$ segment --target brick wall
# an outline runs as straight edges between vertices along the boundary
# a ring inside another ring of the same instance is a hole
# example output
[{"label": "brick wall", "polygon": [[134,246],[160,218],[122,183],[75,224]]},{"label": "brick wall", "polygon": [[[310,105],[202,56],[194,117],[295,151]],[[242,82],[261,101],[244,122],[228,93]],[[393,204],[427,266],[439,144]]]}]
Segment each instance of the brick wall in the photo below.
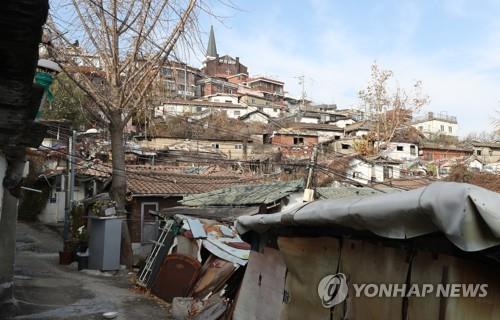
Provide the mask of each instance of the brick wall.
[{"label": "brick wall", "polygon": [[425,148],[420,150],[422,150],[422,159],[425,160],[431,161],[432,160],[437,160],[450,159],[462,157],[473,154],[472,153],[472,151],[456,150],[452,150],[432,149]]},{"label": "brick wall", "polygon": [[248,74],[248,70],[247,67],[240,63],[237,58],[236,63],[232,64],[222,63],[217,59],[215,59],[206,61],[206,64],[202,71],[209,76],[215,76],[220,74],[231,75],[235,75],[241,73]]},{"label": "brick wall", "polygon": [[[277,145],[282,154],[283,158],[294,159],[299,159],[310,158],[314,145],[318,143],[318,136],[289,135],[275,134],[272,138],[272,144]],[[302,143],[296,144],[298,138],[302,138]]]}]

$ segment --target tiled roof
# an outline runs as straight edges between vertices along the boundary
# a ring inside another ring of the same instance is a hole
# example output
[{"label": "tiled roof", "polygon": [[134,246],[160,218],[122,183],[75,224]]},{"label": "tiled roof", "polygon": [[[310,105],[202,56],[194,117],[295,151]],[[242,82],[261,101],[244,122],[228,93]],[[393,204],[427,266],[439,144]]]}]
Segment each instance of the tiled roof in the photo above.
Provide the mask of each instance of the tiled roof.
[{"label": "tiled roof", "polygon": [[185,206],[201,207],[206,206],[246,206],[266,204],[270,204],[287,196],[292,193],[303,189],[303,184],[302,180],[295,180],[297,181],[277,182],[269,184],[240,185],[195,195],[184,197],[182,203]]},{"label": "tiled roof", "polygon": [[483,147],[496,148],[500,148],[500,142],[490,142],[478,141],[474,141],[470,143],[470,144],[475,147]]},{"label": "tiled roof", "polygon": [[180,195],[200,193],[222,188],[232,185],[242,183],[241,179],[237,177],[213,176],[192,175],[158,171],[134,171],[128,173],[127,186],[128,190],[133,196],[144,195]]},{"label": "tiled roof", "polygon": [[361,121],[360,121],[347,126],[345,127],[346,132],[349,132],[357,130],[371,130],[374,128],[374,124],[372,122],[365,120]]},{"label": "tiled roof", "polygon": [[342,132],[345,130],[335,125],[325,124],[306,123],[302,123],[298,122],[300,123],[294,123],[289,126],[296,129],[310,130],[321,131],[337,131]]},{"label": "tiled roof", "polygon": [[[236,176],[212,176],[193,174],[184,174],[185,167],[167,166],[127,166],[127,187],[128,191],[132,196],[145,195],[179,195],[206,192],[211,190],[223,188],[231,185],[244,183],[246,181]],[[79,168],[78,173],[82,175],[101,177],[109,177],[111,174],[111,166],[99,164],[88,168]]]}]

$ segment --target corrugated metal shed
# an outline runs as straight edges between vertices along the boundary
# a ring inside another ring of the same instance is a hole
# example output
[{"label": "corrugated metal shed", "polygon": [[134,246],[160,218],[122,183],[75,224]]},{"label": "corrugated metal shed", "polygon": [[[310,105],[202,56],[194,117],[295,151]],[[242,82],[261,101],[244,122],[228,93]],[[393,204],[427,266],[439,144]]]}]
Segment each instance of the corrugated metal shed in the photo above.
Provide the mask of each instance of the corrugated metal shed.
[{"label": "corrugated metal shed", "polygon": [[303,189],[303,184],[302,180],[294,180],[296,181],[278,182],[267,184],[240,185],[194,195],[186,196],[182,202],[182,205],[194,207],[217,206],[245,206],[265,204],[269,204],[279,200],[287,196],[292,193],[299,191]]}]

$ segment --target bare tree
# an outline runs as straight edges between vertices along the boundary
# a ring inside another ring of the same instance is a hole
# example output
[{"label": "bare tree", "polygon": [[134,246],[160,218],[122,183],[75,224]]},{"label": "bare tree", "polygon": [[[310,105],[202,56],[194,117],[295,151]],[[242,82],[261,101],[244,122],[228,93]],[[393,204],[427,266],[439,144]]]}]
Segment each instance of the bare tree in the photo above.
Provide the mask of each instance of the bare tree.
[{"label": "bare tree", "polygon": [[[116,201],[118,210],[124,212],[126,202],[125,197],[127,188],[124,153],[124,129],[129,122],[145,105],[145,101],[162,68],[174,54],[174,48],[181,45],[189,49],[199,44],[198,22],[200,13],[211,13],[201,0],[184,0],[178,1],[152,0],[68,0],[64,3],[58,1],[54,4],[48,24],[49,34],[47,41],[48,52],[61,66],[65,72],[95,103],[93,108],[88,108],[89,113],[96,121],[109,130],[111,140],[113,176],[110,195]],[[125,223],[123,241],[130,243],[130,237]],[[125,256],[130,256],[124,263],[131,264],[130,251]]]},{"label": "bare tree", "polygon": [[368,117],[373,124],[373,129],[371,133],[372,139],[376,142],[374,146],[374,152],[378,153],[380,147],[385,145],[392,140],[398,129],[403,129],[411,124],[413,114],[417,112],[429,102],[429,98],[422,94],[422,81],[416,81],[411,91],[404,90],[397,85],[392,91],[390,87],[390,81],[393,77],[393,72],[389,70],[381,70],[375,62],[371,68],[371,77],[367,87],[359,92],[359,96],[366,108],[366,112]]}]

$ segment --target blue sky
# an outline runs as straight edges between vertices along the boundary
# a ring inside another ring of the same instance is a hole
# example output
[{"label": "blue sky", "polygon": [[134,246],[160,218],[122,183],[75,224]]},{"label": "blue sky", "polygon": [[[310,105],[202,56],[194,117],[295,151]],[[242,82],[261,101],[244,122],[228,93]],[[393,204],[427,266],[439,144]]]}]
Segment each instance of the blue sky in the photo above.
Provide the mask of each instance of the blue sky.
[{"label": "blue sky", "polygon": [[[215,12],[223,17],[223,24],[212,18],[203,18],[202,30],[208,32],[210,25],[214,25],[219,54],[227,54],[240,57],[241,61],[248,66],[250,73],[272,76],[286,82],[285,90],[296,96],[300,96],[300,88],[296,77],[302,74],[306,77],[307,96],[317,102],[336,103],[342,108],[360,104],[356,93],[365,86],[369,78],[370,66],[375,60],[382,68],[394,70],[398,85],[409,88],[414,80],[422,80],[425,92],[430,96],[431,102],[424,111],[447,112],[458,117],[462,136],[473,131],[493,130],[491,121],[500,105],[500,19],[496,18],[500,10],[500,1],[471,1],[467,0],[417,1],[394,0],[362,1],[305,0],[301,1],[272,0],[232,1],[237,10],[221,5],[219,1],[211,0],[215,5]],[[196,58],[191,59],[191,64],[200,65],[202,58],[201,51]]]}]

